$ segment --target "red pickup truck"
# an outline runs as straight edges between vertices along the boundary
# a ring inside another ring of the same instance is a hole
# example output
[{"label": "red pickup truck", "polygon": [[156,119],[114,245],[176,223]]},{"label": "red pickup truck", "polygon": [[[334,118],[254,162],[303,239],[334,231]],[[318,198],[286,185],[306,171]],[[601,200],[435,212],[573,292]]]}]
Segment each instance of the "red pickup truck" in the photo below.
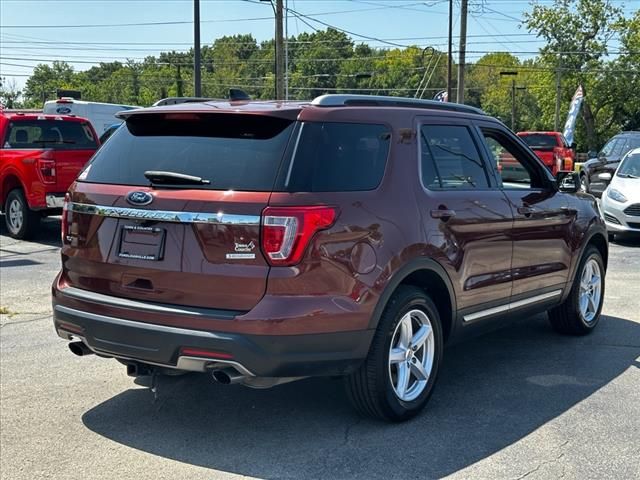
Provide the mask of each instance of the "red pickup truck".
[{"label": "red pickup truck", "polygon": [[65,193],[80,171],[96,150],[99,144],[96,133],[88,120],[74,116],[13,112],[0,110],[0,208],[4,212],[6,226],[10,236],[22,239],[27,238],[34,233],[42,216],[57,214],[61,211]]},{"label": "red pickup truck", "polygon": [[573,170],[575,159],[575,144],[569,145],[562,133],[550,131],[524,131],[516,134],[526,143],[551,171],[555,177],[558,171],[566,170]]}]

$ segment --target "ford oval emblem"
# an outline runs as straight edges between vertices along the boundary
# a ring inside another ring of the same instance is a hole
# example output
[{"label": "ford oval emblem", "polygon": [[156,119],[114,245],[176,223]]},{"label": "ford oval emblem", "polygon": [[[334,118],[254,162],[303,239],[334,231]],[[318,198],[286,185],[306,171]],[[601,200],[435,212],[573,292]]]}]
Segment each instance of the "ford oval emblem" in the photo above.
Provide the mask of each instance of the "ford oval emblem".
[{"label": "ford oval emblem", "polygon": [[132,191],[127,194],[126,198],[129,203],[133,205],[141,206],[150,204],[153,200],[153,196],[149,193],[142,191]]},{"label": "ford oval emblem", "polygon": [[67,107],[58,107],[55,111],[59,114],[67,114],[71,113],[71,108]]}]

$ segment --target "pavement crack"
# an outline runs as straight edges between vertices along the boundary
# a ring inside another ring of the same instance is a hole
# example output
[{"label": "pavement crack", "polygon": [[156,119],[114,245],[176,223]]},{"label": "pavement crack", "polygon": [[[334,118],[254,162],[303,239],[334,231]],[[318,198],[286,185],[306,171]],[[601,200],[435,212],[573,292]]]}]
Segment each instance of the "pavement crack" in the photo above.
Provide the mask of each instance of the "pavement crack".
[{"label": "pavement crack", "polygon": [[349,442],[352,429],[359,425],[362,421],[361,417],[354,422],[346,426],[344,433],[343,443],[342,446],[346,446]]},{"label": "pavement crack", "polygon": [[29,323],[43,320],[52,318],[51,317],[50,313],[48,315],[31,319],[25,320],[12,321],[3,323],[0,324],[0,328],[3,328],[7,326],[21,324]]},{"label": "pavement crack", "polygon": [[[513,480],[521,480],[538,471],[543,467],[557,462],[565,456],[565,452],[562,452],[554,458],[549,460],[544,461],[540,463],[534,468],[526,472],[520,476]],[[567,440],[556,448],[560,449],[564,447],[568,444],[570,440]],[[562,478],[564,475],[564,467],[563,472],[561,476]]]}]

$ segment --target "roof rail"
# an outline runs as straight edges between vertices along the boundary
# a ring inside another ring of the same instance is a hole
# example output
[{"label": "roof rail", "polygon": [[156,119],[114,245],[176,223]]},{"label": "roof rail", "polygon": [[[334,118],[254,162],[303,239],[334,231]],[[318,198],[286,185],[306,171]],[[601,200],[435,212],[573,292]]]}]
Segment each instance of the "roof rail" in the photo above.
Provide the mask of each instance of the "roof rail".
[{"label": "roof rail", "polygon": [[217,100],[221,100],[220,99],[204,97],[168,97],[157,101],[152,106],[158,106],[173,105],[185,103],[197,103]]},{"label": "roof rail", "polygon": [[348,94],[327,94],[315,98],[311,103],[316,106],[330,107],[343,106],[366,106],[399,107],[428,109],[452,111],[485,115],[487,114],[479,108],[461,104],[401,97]]}]

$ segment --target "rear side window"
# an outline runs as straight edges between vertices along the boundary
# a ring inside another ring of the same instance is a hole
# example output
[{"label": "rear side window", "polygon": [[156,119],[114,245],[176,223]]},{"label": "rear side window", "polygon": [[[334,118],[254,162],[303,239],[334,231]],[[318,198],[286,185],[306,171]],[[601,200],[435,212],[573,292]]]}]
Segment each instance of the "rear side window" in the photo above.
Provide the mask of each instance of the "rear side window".
[{"label": "rear side window", "polygon": [[176,114],[147,114],[133,116],[104,144],[80,178],[87,182],[138,186],[149,185],[149,180],[143,175],[148,170],[165,171],[196,176],[210,181],[210,184],[191,188],[204,188],[218,190],[269,191],[273,188],[294,124],[291,120],[258,115],[228,114]]},{"label": "rear side window", "polygon": [[375,189],[380,183],[384,173],[391,140],[391,130],[383,125],[373,124],[310,122],[301,124],[294,148],[292,163],[284,181],[283,191],[321,192],[344,191],[363,191]]},{"label": "rear side window", "polygon": [[430,189],[462,189],[489,188],[489,183],[484,164],[474,141],[468,128],[464,126],[444,125],[423,125],[421,129],[421,168],[423,185]]},{"label": "rear side window", "polygon": [[96,140],[88,123],[84,122],[53,120],[22,120],[10,122],[4,148],[23,149],[36,149],[51,148],[57,150],[74,150],[93,149],[97,148]]}]

